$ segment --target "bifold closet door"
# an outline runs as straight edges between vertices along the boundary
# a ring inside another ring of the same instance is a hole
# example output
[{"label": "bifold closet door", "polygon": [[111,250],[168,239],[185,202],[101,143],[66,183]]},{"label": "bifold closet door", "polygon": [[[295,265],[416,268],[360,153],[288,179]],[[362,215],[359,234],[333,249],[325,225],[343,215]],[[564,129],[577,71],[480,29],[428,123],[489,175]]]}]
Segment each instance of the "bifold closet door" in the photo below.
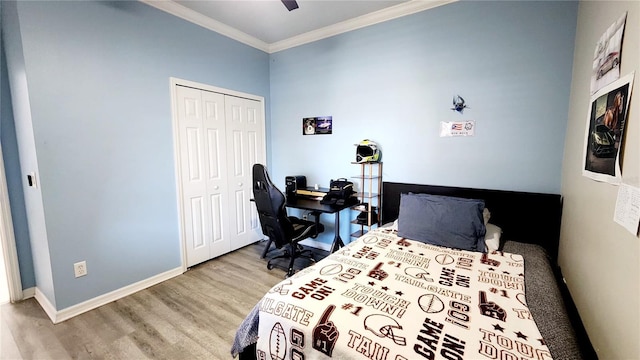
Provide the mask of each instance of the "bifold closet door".
[{"label": "bifold closet door", "polygon": [[186,246],[187,267],[191,266],[229,252],[231,248],[227,226],[229,209],[227,177],[227,166],[224,95],[216,93],[178,86],[178,111],[180,164],[183,214],[183,228]]},{"label": "bifold closet door", "polygon": [[255,205],[250,202],[252,195],[252,166],[257,162],[265,162],[264,118],[262,102],[204,90],[177,86],[180,179],[183,233],[188,267],[216,257],[259,240],[262,236]]},{"label": "bifold closet door", "polygon": [[231,239],[231,249],[234,250],[260,240],[262,236],[258,215],[254,204],[250,202],[252,195],[252,168],[254,163],[264,163],[266,157],[264,153],[264,117],[261,102],[243,98],[225,95],[225,103],[227,146],[227,162],[230,198],[230,211],[233,212],[230,225]]}]

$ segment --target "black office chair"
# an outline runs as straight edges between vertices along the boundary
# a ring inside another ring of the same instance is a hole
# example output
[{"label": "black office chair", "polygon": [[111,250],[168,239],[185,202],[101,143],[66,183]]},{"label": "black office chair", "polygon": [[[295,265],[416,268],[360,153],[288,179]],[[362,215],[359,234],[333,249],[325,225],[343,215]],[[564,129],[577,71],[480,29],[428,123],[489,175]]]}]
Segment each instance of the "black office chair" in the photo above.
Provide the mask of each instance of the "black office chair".
[{"label": "black office chair", "polygon": [[318,222],[318,216],[314,222],[287,215],[285,204],[286,200],[285,196],[272,182],[264,165],[256,163],[253,167],[253,194],[263,233],[270,238],[267,247],[274,243],[278,249],[286,247],[283,254],[273,257],[268,262],[267,267],[270,271],[274,267],[272,261],[279,258],[290,258],[286,277],[292,276],[294,272],[293,265],[296,258],[303,257],[315,262],[310,250],[306,250],[298,243],[303,239],[316,237],[320,233],[324,231],[324,226]]}]

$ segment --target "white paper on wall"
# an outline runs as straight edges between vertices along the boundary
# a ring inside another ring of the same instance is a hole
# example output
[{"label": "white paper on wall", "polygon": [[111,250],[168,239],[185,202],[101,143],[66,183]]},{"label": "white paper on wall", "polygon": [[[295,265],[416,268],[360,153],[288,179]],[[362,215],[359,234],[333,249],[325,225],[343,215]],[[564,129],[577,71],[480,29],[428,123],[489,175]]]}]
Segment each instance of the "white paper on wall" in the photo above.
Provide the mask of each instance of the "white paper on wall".
[{"label": "white paper on wall", "polygon": [[619,187],[614,215],[614,221],[622,226],[634,235],[638,235],[638,228],[640,224],[640,188],[621,183]]},{"label": "white paper on wall", "polygon": [[458,121],[444,122],[440,122],[440,137],[468,136],[474,136],[475,130],[475,121],[471,120],[465,121]]}]

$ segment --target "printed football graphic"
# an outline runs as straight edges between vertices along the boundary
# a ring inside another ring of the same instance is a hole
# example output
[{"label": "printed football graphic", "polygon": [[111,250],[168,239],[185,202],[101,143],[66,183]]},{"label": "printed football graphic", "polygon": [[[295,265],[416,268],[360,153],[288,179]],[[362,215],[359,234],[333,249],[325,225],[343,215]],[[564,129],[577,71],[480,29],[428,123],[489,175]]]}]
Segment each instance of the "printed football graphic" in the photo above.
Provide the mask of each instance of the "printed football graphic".
[{"label": "printed football graphic", "polygon": [[443,265],[447,265],[452,264],[455,260],[453,257],[447,254],[440,254],[436,256],[435,259],[439,264]]},{"label": "printed football graphic", "polygon": [[376,236],[371,235],[364,237],[362,240],[363,243],[368,244],[372,244],[378,242],[378,237]]},{"label": "printed football graphic", "polygon": [[520,256],[512,254],[510,254],[511,260],[515,261],[516,262],[524,262],[524,259]]},{"label": "printed football graphic", "polygon": [[274,325],[270,334],[269,347],[270,352],[271,360],[284,360],[286,356],[287,352],[287,342],[284,330],[281,324],[279,322]]},{"label": "printed football graphic", "polygon": [[418,300],[419,305],[422,310],[426,313],[438,313],[444,310],[444,304],[440,298],[433,294],[426,294],[421,296]]},{"label": "printed football graphic", "polygon": [[427,276],[430,275],[428,272],[421,268],[415,267],[408,267],[404,269],[405,274],[412,277],[416,279],[424,280],[430,282],[434,282],[432,281],[434,280]]},{"label": "printed football graphic", "polygon": [[338,274],[342,272],[343,268],[341,264],[332,264],[330,265],[324,266],[320,271],[321,276],[322,275],[334,275]]}]

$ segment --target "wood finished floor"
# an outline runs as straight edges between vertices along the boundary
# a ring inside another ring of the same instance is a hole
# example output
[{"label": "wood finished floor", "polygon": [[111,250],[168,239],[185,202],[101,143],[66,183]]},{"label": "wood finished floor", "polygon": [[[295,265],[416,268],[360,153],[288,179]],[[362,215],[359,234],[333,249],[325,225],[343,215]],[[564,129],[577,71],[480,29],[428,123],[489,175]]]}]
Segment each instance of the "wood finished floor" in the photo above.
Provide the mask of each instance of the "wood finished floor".
[{"label": "wood finished floor", "polygon": [[[34,298],[14,304],[5,304],[0,307],[0,359],[231,359],[230,350],[237,327],[261,297],[274,285],[283,279],[285,270],[277,267],[270,271],[266,269],[266,261],[260,258],[265,243],[257,243],[196,266],[179,276],[55,325],[51,322]],[[306,260],[296,260],[296,268],[304,267]],[[318,260],[327,254],[320,251],[316,256]],[[274,249],[269,255],[276,254]]]}]

